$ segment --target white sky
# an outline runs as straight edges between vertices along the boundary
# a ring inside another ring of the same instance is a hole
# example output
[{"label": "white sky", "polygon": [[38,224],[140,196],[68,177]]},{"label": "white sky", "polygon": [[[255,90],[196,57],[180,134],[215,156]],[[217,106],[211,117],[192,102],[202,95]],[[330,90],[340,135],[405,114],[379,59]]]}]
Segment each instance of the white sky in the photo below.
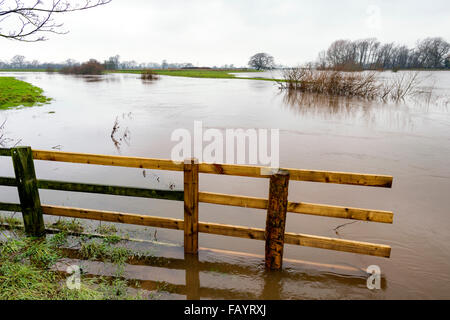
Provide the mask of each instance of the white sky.
[{"label": "white sky", "polygon": [[239,66],[246,65],[250,56],[258,52],[267,52],[274,56],[277,64],[292,65],[314,60],[320,50],[326,49],[332,41],[342,38],[354,40],[359,38],[376,37],[383,42],[395,41],[413,47],[417,40],[430,36],[440,36],[450,42],[450,0],[423,1],[403,0],[389,1],[342,0],[338,1],[258,0],[113,0],[111,4],[86,11],[60,15],[56,20],[63,23],[70,34],[62,35],[49,34],[49,41],[37,43],[24,43],[0,39],[0,60],[8,60],[18,53],[30,60],[60,62],[70,58],[80,61],[95,58],[101,61],[118,53],[122,60],[135,60],[139,62],[161,62],[164,58],[170,62],[190,62],[198,66],[208,66],[228,64]]}]

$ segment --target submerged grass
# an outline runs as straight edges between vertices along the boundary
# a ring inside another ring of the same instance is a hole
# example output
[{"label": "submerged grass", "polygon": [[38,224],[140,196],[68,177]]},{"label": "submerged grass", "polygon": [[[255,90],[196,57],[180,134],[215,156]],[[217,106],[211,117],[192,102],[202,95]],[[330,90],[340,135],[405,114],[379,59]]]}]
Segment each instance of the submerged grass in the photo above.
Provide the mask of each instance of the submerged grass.
[{"label": "submerged grass", "polygon": [[28,83],[17,79],[13,77],[0,77],[0,109],[5,109],[13,107],[22,106],[28,106],[41,105],[48,102],[52,99],[46,97],[42,94],[43,90]]},{"label": "submerged grass", "polygon": [[[117,268],[115,277],[89,276],[81,274],[81,288],[72,290],[65,284],[69,274],[58,271],[54,266],[64,258],[64,250],[69,242],[68,231],[63,231],[54,235],[39,239],[26,237],[20,229],[8,233],[0,230],[3,239],[0,243],[0,300],[103,300],[118,299],[123,300],[143,298],[140,291],[136,294],[131,294],[129,289],[132,285],[129,280],[123,279],[122,275],[124,264],[133,254],[129,249],[113,246],[109,240],[105,238],[101,242],[80,238],[80,253],[83,258],[91,260],[98,260],[115,264]],[[114,233],[109,235],[113,237]]]},{"label": "submerged grass", "polygon": [[73,232],[80,233],[84,231],[84,229],[80,221],[76,220],[77,219],[67,220],[63,220],[61,219],[51,225],[53,227],[61,231],[68,231]]},{"label": "submerged grass", "polygon": [[132,254],[131,250],[121,247],[116,247],[112,246],[110,242],[109,243],[106,237],[103,242],[94,242],[82,243],[80,252],[83,259],[100,260],[110,262],[118,264],[124,264],[127,260]]}]

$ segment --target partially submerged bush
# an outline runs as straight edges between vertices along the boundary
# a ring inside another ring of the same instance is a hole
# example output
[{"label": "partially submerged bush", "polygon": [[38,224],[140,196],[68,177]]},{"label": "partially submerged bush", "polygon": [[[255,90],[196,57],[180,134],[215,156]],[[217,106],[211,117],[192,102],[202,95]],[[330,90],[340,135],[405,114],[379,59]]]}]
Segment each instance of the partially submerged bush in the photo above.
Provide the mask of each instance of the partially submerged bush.
[{"label": "partially submerged bush", "polygon": [[155,80],[159,79],[159,78],[158,74],[153,71],[154,70],[149,69],[145,69],[141,74],[141,79],[144,80]]},{"label": "partially submerged bush", "polygon": [[92,75],[98,75],[102,74],[105,69],[104,66],[94,59],[90,59],[89,61],[84,63],[80,65],[72,66],[65,67],[60,70],[61,73],[66,74]]},{"label": "partially submerged bush", "polygon": [[396,101],[402,100],[407,96],[417,92],[417,88],[421,81],[418,76],[418,72],[397,74],[389,80],[381,81],[378,77],[376,71],[366,72],[346,72],[335,70],[317,70],[309,67],[305,68],[298,67],[284,70],[282,80],[278,81],[281,89],[295,90],[302,92],[322,94],[332,96],[358,97],[368,99],[373,99],[378,98],[384,100],[390,99]]}]

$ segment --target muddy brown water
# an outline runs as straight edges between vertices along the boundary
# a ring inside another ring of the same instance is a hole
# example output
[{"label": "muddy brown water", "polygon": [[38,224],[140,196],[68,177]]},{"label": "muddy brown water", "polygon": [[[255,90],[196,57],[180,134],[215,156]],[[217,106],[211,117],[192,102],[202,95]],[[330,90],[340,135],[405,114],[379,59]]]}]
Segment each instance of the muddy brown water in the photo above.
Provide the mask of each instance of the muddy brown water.
[{"label": "muddy brown water", "polygon": [[[161,229],[120,226],[129,236],[172,244],[158,247],[158,254],[172,263],[171,258],[184,268],[165,268],[161,266],[129,265],[128,277],[144,281],[144,285],[154,289],[154,281],[173,284],[175,289],[167,298],[184,298],[188,295],[201,298],[362,299],[444,299],[450,297],[450,104],[450,72],[433,72],[433,81],[428,79],[424,86],[434,83],[434,99],[416,98],[400,103],[383,103],[312,96],[290,97],[279,91],[274,83],[266,81],[164,77],[154,82],[142,82],[137,75],[121,74],[87,78],[40,73],[7,73],[0,76],[13,76],[43,88],[53,102],[44,106],[0,111],[0,120],[7,119],[6,130],[8,137],[37,149],[162,158],[168,158],[175,143],[170,140],[171,131],[178,128],[193,129],[194,120],[201,120],[207,128],[280,128],[280,163],[282,167],[384,174],[394,175],[393,189],[301,182],[290,182],[289,200],[394,211],[394,224],[357,222],[335,229],[349,220],[293,214],[288,214],[286,231],[386,244],[392,247],[391,259],[287,245],[284,258],[289,259],[282,274],[267,274],[264,270],[261,256],[264,252],[264,243],[259,241],[200,234],[200,247],[243,252],[249,255],[238,255],[227,252],[200,252],[200,261],[186,261],[182,252],[183,232]],[[37,178],[182,190],[182,173],[139,169],[82,165],[36,161]],[[42,203],[147,214],[175,218],[183,218],[182,203],[169,201],[40,190]],[[200,175],[200,190],[261,197],[267,197],[268,180],[210,175]],[[200,204],[200,220],[204,221],[265,228],[265,211],[207,204]],[[381,290],[368,290],[364,269],[371,265],[378,265],[383,273]],[[0,201],[11,202],[19,200],[14,188],[0,187]],[[0,158],[0,176],[13,176],[10,158]],[[199,275],[200,289],[185,286],[187,273]],[[116,117],[119,123],[115,145],[110,136]],[[382,77],[391,77],[392,73],[384,73]],[[99,222],[89,222],[94,228]]]}]

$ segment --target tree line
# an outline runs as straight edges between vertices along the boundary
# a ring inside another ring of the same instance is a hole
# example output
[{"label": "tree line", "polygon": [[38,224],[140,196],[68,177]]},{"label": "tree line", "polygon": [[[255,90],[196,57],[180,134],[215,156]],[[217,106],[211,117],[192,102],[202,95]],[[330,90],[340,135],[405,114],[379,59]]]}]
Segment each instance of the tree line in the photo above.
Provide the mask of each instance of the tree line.
[{"label": "tree line", "polygon": [[[191,63],[170,63],[164,60],[160,63],[153,62],[143,63],[136,62],[135,60],[127,61],[120,61],[120,55],[116,55],[110,57],[102,63],[106,70],[116,70],[139,69],[167,69],[172,68],[176,69],[181,68],[190,68],[195,66]],[[68,59],[63,62],[58,63],[50,62],[40,62],[37,60],[28,61],[23,55],[15,55],[12,59],[4,61],[0,60],[0,69],[61,69],[67,67],[76,67],[81,65],[81,63],[73,59]]]},{"label": "tree line", "polygon": [[430,37],[419,41],[414,48],[409,48],[405,45],[397,44],[393,42],[383,44],[375,38],[360,39],[355,41],[339,39],[333,42],[327,50],[321,51],[315,64],[317,68],[324,69],[347,70],[354,70],[415,69],[450,69],[450,44],[441,37]]},{"label": "tree line", "polygon": [[[183,63],[171,62],[164,60],[160,63],[154,62],[138,62],[134,60],[121,61],[119,55],[115,55],[110,57],[102,63],[105,70],[131,70],[154,69],[173,69],[192,68],[196,68],[193,63],[187,62]],[[0,60],[0,69],[50,69],[57,70],[68,67],[76,67],[81,66],[81,63],[73,59],[68,59],[63,62],[56,63],[52,62],[40,62],[37,60],[28,61],[23,55],[16,55],[9,60]],[[237,67],[232,64],[224,64],[226,65],[212,67],[212,69],[237,69],[243,67]]]}]

